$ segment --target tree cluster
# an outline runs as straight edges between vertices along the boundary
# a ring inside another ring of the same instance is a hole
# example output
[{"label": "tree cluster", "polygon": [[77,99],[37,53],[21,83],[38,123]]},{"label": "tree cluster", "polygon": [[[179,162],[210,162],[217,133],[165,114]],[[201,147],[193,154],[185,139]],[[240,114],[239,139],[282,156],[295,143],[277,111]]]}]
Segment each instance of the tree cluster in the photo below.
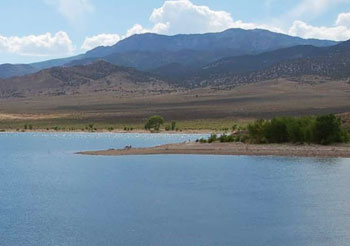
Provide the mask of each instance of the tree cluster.
[{"label": "tree cluster", "polygon": [[334,143],[340,143],[349,142],[349,132],[342,128],[340,119],[331,113],[330,115],[315,117],[303,117],[299,118],[289,117],[277,117],[270,120],[258,120],[252,124],[249,125],[247,129],[250,140],[255,143],[312,143],[326,145]]}]

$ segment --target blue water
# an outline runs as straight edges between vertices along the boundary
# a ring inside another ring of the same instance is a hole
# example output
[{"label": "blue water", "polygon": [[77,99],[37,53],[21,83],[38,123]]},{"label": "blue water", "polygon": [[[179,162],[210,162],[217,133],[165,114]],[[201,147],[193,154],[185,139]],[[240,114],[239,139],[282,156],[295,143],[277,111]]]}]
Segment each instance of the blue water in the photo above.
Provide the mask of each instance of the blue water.
[{"label": "blue water", "polygon": [[350,159],[326,159],[214,156],[164,156],[97,157],[74,155],[75,151],[116,148],[130,144],[136,147],[149,146],[198,138],[200,136],[171,135],[106,134],[0,134],[0,246],[93,246],[97,245],[146,246],[204,246],[241,245],[294,246],[327,245],[348,246],[350,241]]}]

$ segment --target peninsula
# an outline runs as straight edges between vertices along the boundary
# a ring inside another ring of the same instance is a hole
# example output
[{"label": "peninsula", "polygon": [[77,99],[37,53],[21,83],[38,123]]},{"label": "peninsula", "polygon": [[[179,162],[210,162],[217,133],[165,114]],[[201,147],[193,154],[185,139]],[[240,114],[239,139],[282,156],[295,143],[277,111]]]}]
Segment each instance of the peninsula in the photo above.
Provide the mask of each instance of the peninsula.
[{"label": "peninsula", "polygon": [[202,143],[186,142],[184,143],[163,145],[154,147],[144,148],[136,148],[114,149],[98,151],[92,151],[80,152],[77,154],[88,155],[115,156],[140,155],[235,155],[258,156],[281,156],[304,157],[335,158],[350,158],[350,145],[340,145],[325,146],[317,145],[304,145],[282,144],[255,144],[233,143],[220,143],[218,142],[209,144],[207,143]]}]

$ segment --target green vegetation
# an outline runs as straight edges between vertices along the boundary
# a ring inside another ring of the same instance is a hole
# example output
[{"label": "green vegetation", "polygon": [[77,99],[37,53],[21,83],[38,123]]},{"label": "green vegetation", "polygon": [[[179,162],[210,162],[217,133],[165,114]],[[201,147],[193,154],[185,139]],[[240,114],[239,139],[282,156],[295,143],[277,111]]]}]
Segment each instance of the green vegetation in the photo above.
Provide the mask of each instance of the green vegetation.
[{"label": "green vegetation", "polygon": [[171,129],[172,131],[176,130],[176,123],[177,122],[173,121],[171,123]]},{"label": "green vegetation", "polygon": [[[158,130],[152,128],[147,130],[156,131],[160,131],[163,124],[166,131],[191,131],[201,130],[222,133],[226,133],[212,138],[210,141],[225,142],[269,143],[281,143],[285,142],[296,143],[307,143],[328,144],[342,142],[347,142],[349,138],[349,132],[343,128],[349,126],[348,121],[341,114],[342,122],[335,115],[328,115],[317,117],[303,117],[299,118],[289,117],[278,117],[271,120],[259,120],[255,121],[249,120],[219,119],[205,119],[178,121],[169,121],[159,124]],[[106,131],[136,131],[145,129],[145,123],[143,119],[132,121],[119,121],[114,119],[96,118],[62,118],[29,120],[16,120],[4,119],[0,121],[0,129],[19,132],[29,130],[62,131],[83,131],[87,132]],[[202,139],[201,142],[208,142],[208,139]],[[147,120],[147,124],[151,118]]]},{"label": "green vegetation", "polygon": [[93,123],[88,124],[85,128],[85,130],[90,131],[88,132],[93,132],[97,130],[97,128],[95,128]]},{"label": "green vegetation", "polygon": [[[91,117],[71,116],[73,117],[47,118],[30,119],[34,130],[55,131],[67,131],[73,129],[76,131],[87,131],[86,126],[92,123],[94,124],[93,128],[97,131],[109,131],[112,127],[116,131],[122,131],[126,126],[131,129],[131,128],[135,131],[140,131],[145,129],[145,122],[144,118],[130,120],[126,119],[122,121],[119,119],[99,117],[95,116]],[[237,122],[241,126],[247,125],[252,120],[239,120],[239,121],[232,119],[197,119],[195,120],[184,120],[170,121],[165,122],[163,126],[169,125],[171,131],[172,129],[172,124],[175,124],[175,128],[173,131],[201,131],[199,130],[216,132],[226,128],[231,129],[233,122]],[[7,131],[16,131],[29,130],[28,120],[24,119],[2,119],[0,122],[0,129],[4,129]],[[23,128],[27,125],[27,129]]]},{"label": "green vegetation", "polygon": [[342,143],[349,142],[349,132],[341,127],[341,119],[332,114],[318,117],[304,117],[300,118],[286,117],[278,117],[271,120],[259,120],[252,124],[248,124],[248,135],[251,142],[258,143],[312,143],[326,145],[336,143]]},{"label": "green vegetation", "polygon": [[314,117],[303,117],[299,118],[293,117],[277,117],[270,120],[258,120],[250,124],[244,129],[236,126],[232,127],[233,133],[229,135],[224,134],[219,137],[213,133],[207,140],[203,139],[196,140],[197,142],[206,143],[210,143],[219,141],[222,142],[244,142],[260,144],[269,143],[302,143],[327,145],[335,143],[346,143],[350,141],[350,132],[342,127],[340,118],[339,118],[331,114],[329,115]]},{"label": "green vegetation", "polygon": [[166,125],[165,128],[166,131],[177,131],[180,129],[176,128],[176,122],[174,121],[172,121],[171,124]]},{"label": "green vegetation", "polygon": [[124,131],[133,131],[135,129],[132,127],[124,127]]},{"label": "green vegetation", "polygon": [[244,142],[244,138],[239,134],[234,134],[226,135],[228,134],[223,134],[219,136],[215,134],[213,134],[207,139],[199,139],[195,142],[205,143],[222,142],[220,143],[237,142]]},{"label": "green vegetation", "polygon": [[159,131],[162,124],[163,126],[164,122],[164,118],[162,116],[156,115],[151,117],[147,120],[147,121],[145,125],[145,129],[148,130],[150,130]]}]

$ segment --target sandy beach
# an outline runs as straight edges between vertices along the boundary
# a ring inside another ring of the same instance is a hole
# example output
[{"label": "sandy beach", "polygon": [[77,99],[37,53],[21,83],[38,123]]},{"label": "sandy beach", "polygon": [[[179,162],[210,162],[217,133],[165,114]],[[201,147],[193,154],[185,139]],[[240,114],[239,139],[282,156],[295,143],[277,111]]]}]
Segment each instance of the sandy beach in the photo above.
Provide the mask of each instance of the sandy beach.
[{"label": "sandy beach", "polygon": [[139,155],[170,155],[178,154],[211,155],[238,155],[261,156],[280,156],[303,157],[338,158],[350,158],[350,146],[346,145],[332,146],[306,145],[293,145],[289,144],[283,145],[274,144],[264,145],[255,145],[239,143],[220,143],[204,144],[191,142],[189,143],[171,144],[147,148],[116,149],[97,151],[92,151],[80,152],[76,154],[89,155],[114,156]]}]

